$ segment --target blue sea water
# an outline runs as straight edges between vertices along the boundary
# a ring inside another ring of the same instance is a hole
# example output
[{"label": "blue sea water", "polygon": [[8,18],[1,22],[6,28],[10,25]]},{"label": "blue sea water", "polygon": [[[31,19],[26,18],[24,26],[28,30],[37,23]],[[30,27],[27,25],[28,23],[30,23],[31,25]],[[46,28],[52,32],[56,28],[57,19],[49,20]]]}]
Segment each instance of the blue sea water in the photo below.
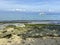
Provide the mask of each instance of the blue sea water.
[{"label": "blue sea water", "polygon": [[60,20],[60,14],[49,14],[41,15],[38,13],[30,13],[18,12],[0,12],[0,21],[3,20]]}]

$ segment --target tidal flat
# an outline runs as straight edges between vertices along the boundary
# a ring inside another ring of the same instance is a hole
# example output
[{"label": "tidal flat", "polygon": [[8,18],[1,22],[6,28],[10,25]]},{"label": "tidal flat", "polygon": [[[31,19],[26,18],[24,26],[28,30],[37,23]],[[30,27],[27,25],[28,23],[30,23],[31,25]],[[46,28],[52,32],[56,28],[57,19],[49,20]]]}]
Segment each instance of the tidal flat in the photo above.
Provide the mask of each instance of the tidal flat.
[{"label": "tidal flat", "polygon": [[60,43],[60,25],[58,24],[34,24],[20,23],[0,23],[0,45],[60,45],[59,41]]}]

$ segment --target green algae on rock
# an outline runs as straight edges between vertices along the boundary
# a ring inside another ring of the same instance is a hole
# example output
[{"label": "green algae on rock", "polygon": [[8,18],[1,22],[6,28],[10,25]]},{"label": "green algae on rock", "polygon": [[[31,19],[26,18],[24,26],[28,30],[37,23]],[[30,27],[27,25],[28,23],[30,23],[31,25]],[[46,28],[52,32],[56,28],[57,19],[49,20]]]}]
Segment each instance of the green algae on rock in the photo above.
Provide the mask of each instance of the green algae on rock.
[{"label": "green algae on rock", "polygon": [[[60,25],[50,24],[22,24],[19,26],[16,24],[12,25],[14,24],[10,24],[6,26],[5,27],[3,30],[0,30],[0,37],[3,38],[1,37],[5,38],[7,36],[8,37],[14,35],[20,36],[21,38],[21,36],[26,38],[29,37],[37,37],[35,38],[47,36],[55,37],[53,36],[57,37],[60,36],[60,32],[59,34],[60,30]],[[20,26],[25,25],[22,27]]]}]

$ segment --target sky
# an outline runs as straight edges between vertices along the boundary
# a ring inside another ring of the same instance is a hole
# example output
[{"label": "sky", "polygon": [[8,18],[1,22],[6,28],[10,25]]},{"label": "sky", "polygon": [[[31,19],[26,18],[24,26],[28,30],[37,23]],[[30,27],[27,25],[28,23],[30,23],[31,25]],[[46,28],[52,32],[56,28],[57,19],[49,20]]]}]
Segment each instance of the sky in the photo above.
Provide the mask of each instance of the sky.
[{"label": "sky", "polygon": [[6,10],[13,11],[38,11],[36,12],[41,11],[56,11],[56,12],[60,11],[60,0],[0,0],[0,10],[4,10],[8,11]]},{"label": "sky", "polygon": [[[52,12],[56,13],[60,13],[60,0],[0,0],[0,20],[60,20],[59,16],[60,18],[60,15],[52,15],[54,14],[50,15],[51,14],[47,15],[42,15],[44,16],[40,15],[40,12],[51,12],[52,14]],[[18,13],[17,14],[17,12],[18,12]],[[19,14],[19,12],[20,12],[20,13]],[[22,12],[24,13],[21,13]]]}]

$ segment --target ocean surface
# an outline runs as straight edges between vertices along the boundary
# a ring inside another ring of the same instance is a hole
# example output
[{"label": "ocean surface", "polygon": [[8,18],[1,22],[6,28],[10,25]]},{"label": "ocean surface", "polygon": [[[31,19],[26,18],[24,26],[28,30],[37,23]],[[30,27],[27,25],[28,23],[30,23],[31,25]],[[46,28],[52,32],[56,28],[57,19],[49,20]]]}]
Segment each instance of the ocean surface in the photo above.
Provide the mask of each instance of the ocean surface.
[{"label": "ocean surface", "polygon": [[21,12],[5,12],[7,11],[3,12],[0,11],[0,21],[3,20],[60,20],[60,14],[55,13],[57,14],[52,13],[51,15],[51,13],[41,14],[38,12],[39,13],[33,12],[34,13],[30,12],[32,13],[27,12],[29,13]]}]

